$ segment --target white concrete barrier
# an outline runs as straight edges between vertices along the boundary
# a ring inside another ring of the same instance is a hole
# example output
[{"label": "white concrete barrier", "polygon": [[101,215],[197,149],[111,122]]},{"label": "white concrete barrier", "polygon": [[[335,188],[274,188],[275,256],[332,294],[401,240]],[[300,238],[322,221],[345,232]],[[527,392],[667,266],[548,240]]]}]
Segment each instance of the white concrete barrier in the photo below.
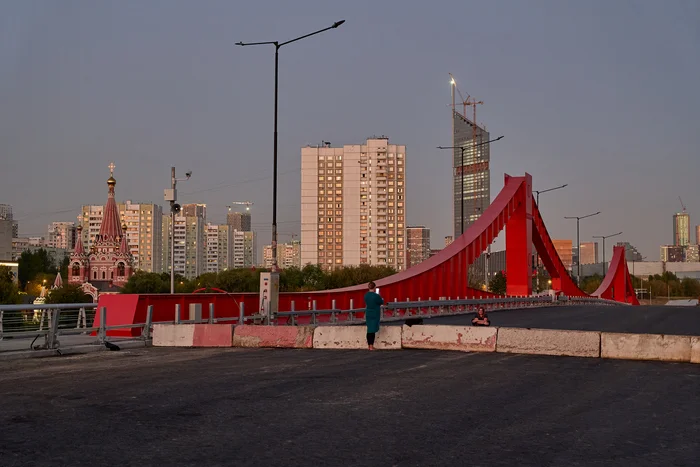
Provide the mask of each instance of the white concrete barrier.
[{"label": "white concrete barrier", "polygon": [[560,330],[517,328],[505,328],[502,327],[498,329],[496,352],[509,353],[534,354],[564,356],[593,357],[600,357],[600,333],[593,331],[582,331]]},{"label": "white concrete barrier", "polygon": [[691,357],[690,359],[691,363],[700,363],[700,337],[694,336],[692,337],[691,338]]},{"label": "white concrete barrier", "polygon": [[231,347],[233,336],[233,324],[154,324],[152,346],[179,347]]},{"label": "white concrete barrier", "polygon": [[647,334],[601,333],[601,357],[613,359],[652,360],[687,362],[691,361],[691,336]]},{"label": "white concrete barrier", "polygon": [[239,325],[235,327],[233,337],[233,346],[238,347],[259,348],[263,347],[282,348],[312,348],[314,326],[272,326],[250,325]]},{"label": "white concrete barrier", "polygon": [[[366,326],[320,326],[315,328],[313,338],[313,348],[318,349],[367,349],[366,334]],[[375,338],[375,348],[379,350],[392,349],[401,349],[401,337],[402,331],[400,326],[381,326]]]},{"label": "white concrete barrier", "polygon": [[401,342],[403,348],[431,349],[442,350],[454,350],[472,352],[495,352],[498,328],[492,327],[456,326],[446,325],[417,325],[411,326],[403,325]]}]

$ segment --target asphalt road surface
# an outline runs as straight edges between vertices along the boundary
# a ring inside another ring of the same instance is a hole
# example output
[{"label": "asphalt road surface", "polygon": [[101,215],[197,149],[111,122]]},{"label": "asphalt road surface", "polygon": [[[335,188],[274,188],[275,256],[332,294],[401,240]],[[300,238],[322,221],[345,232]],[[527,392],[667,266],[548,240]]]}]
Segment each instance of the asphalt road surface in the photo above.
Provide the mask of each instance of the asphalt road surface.
[{"label": "asphalt road surface", "polygon": [[697,466],[700,455],[700,365],[474,353],[417,351],[358,351],[207,349],[159,349],[155,348],[74,356],[0,362],[0,464],[5,467],[127,465],[150,466],[447,466]]},{"label": "asphalt road surface", "polygon": [[[640,306],[564,306],[558,307],[495,311],[488,314],[493,326],[577,330],[586,330],[610,332],[700,335],[700,307]],[[423,324],[452,324],[469,325],[475,314],[468,315],[425,319]]]}]

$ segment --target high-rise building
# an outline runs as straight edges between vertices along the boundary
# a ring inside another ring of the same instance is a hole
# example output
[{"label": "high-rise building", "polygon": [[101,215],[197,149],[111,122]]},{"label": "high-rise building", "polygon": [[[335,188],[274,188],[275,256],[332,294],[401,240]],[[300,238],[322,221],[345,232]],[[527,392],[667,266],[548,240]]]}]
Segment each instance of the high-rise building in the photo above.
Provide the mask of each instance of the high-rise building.
[{"label": "high-rise building", "polygon": [[251,214],[247,212],[243,212],[233,211],[229,206],[229,210],[227,214],[227,225],[231,226],[234,230],[247,232],[252,230],[251,227]]},{"label": "high-rise building", "polygon": [[700,225],[697,225],[696,228],[696,244],[700,244]]},{"label": "high-rise building", "polygon": [[233,268],[250,268],[257,265],[257,242],[256,233],[251,231],[246,232],[235,230],[233,232]]},{"label": "high-rise building", "polygon": [[685,256],[684,247],[680,246],[670,245],[664,245],[660,247],[660,260],[663,262],[684,262]]},{"label": "high-rise building", "polygon": [[430,229],[423,226],[416,226],[412,227],[407,227],[406,231],[407,245],[406,249],[407,253],[407,267],[411,267],[422,262],[430,257]]},{"label": "high-rise building", "polygon": [[5,220],[10,221],[10,230],[13,239],[19,237],[19,232],[18,222],[14,220],[13,215],[12,206],[8,204],[0,204],[0,220]]},{"label": "high-rise building", "polygon": [[38,246],[38,247],[46,245],[44,237],[38,236],[31,236],[29,237],[28,238],[28,242],[30,246]]},{"label": "high-rise building", "polygon": [[689,244],[685,250],[685,262],[700,262],[700,245],[694,244]]},{"label": "high-rise building", "polygon": [[233,267],[233,229],[228,225],[221,225],[207,224],[206,230],[207,246],[206,272],[220,272]]},{"label": "high-rise building", "polygon": [[684,212],[674,214],[673,218],[674,220],[673,226],[674,246],[687,246],[690,242],[690,220],[689,213]]},{"label": "high-rise building", "polygon": [[[206,220],[203,216],[206,214],[206,207],[202,205],[186,205],[192,207],[186,211],[183,208],[174,220],[174,274],[183,276],[188,279],[194,278],[207,271],[206,262],[207,241],[205,228]],[[170,240],[171,232],[171,216],[166,214],[162,217],[162,262],[164,272],[170,272],[171,246]],[[185,212],[196,214],[192,216],[183,215]]]},{"label": "high-rise building", "polygon": [[13,256],[13,247],[12,220],[4,219],[0,219],[0,261],[11,261]]},{"label": "high-rise building", "polygon": [[615,245],[619,247],[621,246],[625,248],[625,258],[627,262],[636,262],[643,261],[643,256],[639,252],[636,247],[635,247],[628,242],[619,242]]},{"label": "high-rise building", "polygon": [[405,270],[405,248],[406,188],[405,184],[406,146],[390,144],[387,137],[371,137],[363,145],[347,145],[336,148],[330,147],[330,142],[322,146],[301,148],[301,265],[318,264],[327,269],[362,264],[391,266],[397,270]]},{"label": "high-rise building", "polygon": [[573,260],[573,244],[572,240],[553,240],[552,241],[556,250],[564,265],[568,270],[572,270]]},{"label": "high-rise building", "polygon": [[582,242],[580,245],[580,255],[576,256],[580,258],[581,264],[594,264],[598,263],[598,242]]},{"label": "high-rise building", "polygon": [[444,241],[444,246],[446,247],[452,243],[453,241],[453,237],[451,236],[445,236]]},{"label": "high-rise building", "polygon": [[[490,204],[490,144],[485,144],[489,139],[489,132],[458,112],[453,110],[453,144],[455,148],[453,152],[453,161],[454,239],[463,233],[462,224],[465,230],[478,219]],[[462,211],[465,216],[462,220]]]},{"label": "high-rise building", "polygon": [[[286,243],[278,243],[277,250],[277,259],[278,267],[284,269],[292,267],[301,268],[301,242],[297,240]],[[263,265],[266,269],[270,269],[272,266],[272,245],[265,245],[263,249]]]},{"label": "high-rise building", "polygon": [[[117,203],[120,220],[127,228],[125,232],[129,249],[134,261],[134,269],[159,273],[166,270],[163,266],[163,260],[162,251],[164,247],[162,243],[163,239],[162,206],[151,203],[136,203],[128,200],[122,203]],[[84,205],[78,221],[82,227],[82,239],[88,249],[92,248],[96,236],[99,232],[103,217],[103,205]]]},{"label": "high-rise building", "polygon": [[181,207],[180,215],[186,217],[198,217],[206,219],[206,204],[191,203],[189,204],[183,204]]},{"label": "high-rise building", "polygon": [[69,250],[74,250],[76,239],[76,227],[74,222],[53,222],[48,225],[47,246]]}]

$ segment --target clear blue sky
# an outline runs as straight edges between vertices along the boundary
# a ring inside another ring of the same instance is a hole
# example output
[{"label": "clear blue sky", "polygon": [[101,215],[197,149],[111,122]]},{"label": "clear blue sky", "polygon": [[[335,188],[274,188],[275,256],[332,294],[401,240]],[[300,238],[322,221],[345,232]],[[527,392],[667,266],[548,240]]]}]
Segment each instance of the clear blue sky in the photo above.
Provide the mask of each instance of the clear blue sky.
[{"label": "clear blue sky", "polygon": [[450,144],[449,71],[456,76],[460,90],[486,102],[477,115],[494,136],[506,136],[492,147],[492,197],[501,189],[503,173],[532,173],[536,189],[569,182],[568,189],[540,198],[547,226],[554,238],[575,238],[575,224],[564,215],[584,215],[601,209],[603,214],[582,224],[582,239],[618,231],[651,259],[658,260],[658,244],[671,242],[672,214],[679,209],[679,194],[688,207],[692,225],[700,224],[700,3],[693,1],[492,1],[488,2],[312,1],[59,1],[6,0],[0,4],[0,202],[13,204],[23,234],[45,234],[47,222],[75,219],[81,204],[105,203],[108,161],[115,160],[118,198],[162,203],[162,192],[169,184],[169,166],[195,171],[192,180],[180,186],[181,202],[207,202],[211,221],[223,221],[228,201],[253,200],[254,227],[261,233],[261,243],[269,241],[271,206],[273,48],[234,47],[237,41],[285,40],[345,19],[343,27],[280,50],[280,232],[298,232],[300,146],[325,140],[337,145],[357,143],[374,134],[388,135],[391,142],[407,145],[408,221],[430,227],[437,247],[451,231],[451,157],[434,146]]}]

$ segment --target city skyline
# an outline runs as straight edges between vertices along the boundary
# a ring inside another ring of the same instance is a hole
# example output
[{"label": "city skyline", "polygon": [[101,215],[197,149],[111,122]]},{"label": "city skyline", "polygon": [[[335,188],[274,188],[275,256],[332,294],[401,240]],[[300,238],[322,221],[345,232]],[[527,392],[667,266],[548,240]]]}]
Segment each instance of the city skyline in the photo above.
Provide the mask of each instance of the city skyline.
[{"label": "city skyline", "polygon": [[[554,238],[574,238],[575,230],[562,216],[598,209],[604,212],[581,227],[581,241],[618,229],[651,260],[670,236],[667,218],[677,207],[678,194],[685,200],[691,219],[700,219],[700,187],[696,184],[698,135],[693,130],[698,97],[693,84],[700,79],[700,67],[688,47],[698,42],[693,33],[699,7],[645,3],[635,7],[597,3],[529,8],[511,2],[512,17],[528,18],[520,24],[503,18],[498,7],[454,4],[454,18],[432,12],[428,6],[397,10],[387,5],[374,5],[370,16],[360,4],[346,7],[344,28],[320,41],[308,41],[281,58],[280,119],[280,232],[299,232],[298,147],[325,139],[342,146],[380,131],[409,146],[407,184],[424,188],[408,192],[407,224],[426,224],[439,239],[451,233],[451,163],[449,155],[433,148],[450,140],[449,71],[454,74],[461,90],[484,100],[477,119],[488,124],[489,132],[507,137],[492,148],[492,194],[501,190],[504,171],[514,175],[531,172],[536,190],[569,182],[567,189],[541,198],[542,213]],[[178,188],[181,202],[207,203],[215,223],[223,223],[229,199],[250,199],[256,203],[253,229],[261,232],[260,244],[268,243],[271,214],[271,64],[267,57],[232,48],[234,41],[271,33],[289,37],[339,15],[334,9],[278,5],[279,18],[269,18],[269,10],[253,5],[245,15],[232,14],[233,7],[177,5],[165,12],[179,27],[161,24],[156,35],[151,24],[163,12],[152,6],[125,2],[116,8],[87,4],[56,16],[49,4],[10,2],[0,7],[1,16],[14,25],[0,51],[0,93],[8,103],[0,111],[2,152],[24,163],[7,165],[0,175],[0,202],[13,204],[22,236],[45,235],[49,222],[75,219],[81,205],[102,203],[102,177],[95,177],[112,158],[120,165],[120,192],[133,199],[162,204],[162,189],[169,186],[169,165],[194,172],[192,179]],[[359,75],[352,69],[409,57],[422,63],[420,68],[385,81]],[[484,19],[470,31],[460,27],[457,18],[468,10]],[[472,57],[461,59],[465,42],[486,38]],[[659,153],[683,171],[657,171]],[[647,112],[663,106],[668,117],[651,124]],[[391,38],[372,25],[385,25],[380,12],[390,13]],[[80,184],[59,176],[61,164],[71,168]],[[326,62],[310,78],[306,71],[317,62],[316,55]],[[647,187],[669,187],[658,196],[649,197]],[[186,73],[193,61],[208,72]],[[592,38],[584,32],[593,28],[605,33]],[[590,71],[585,80],[574,71],[579,67]],[[31,172],[32,184],[25,181],[33,165],[46,169]],[[343,103],[342,115],[328,102]],[[420,45],[412,38],[418,30],[424,39]],[[634,175],[619,176],[630,166]],[[596,138],[584,140],[582,129]],[[177,49],[172,56],[160,52]]]}]

